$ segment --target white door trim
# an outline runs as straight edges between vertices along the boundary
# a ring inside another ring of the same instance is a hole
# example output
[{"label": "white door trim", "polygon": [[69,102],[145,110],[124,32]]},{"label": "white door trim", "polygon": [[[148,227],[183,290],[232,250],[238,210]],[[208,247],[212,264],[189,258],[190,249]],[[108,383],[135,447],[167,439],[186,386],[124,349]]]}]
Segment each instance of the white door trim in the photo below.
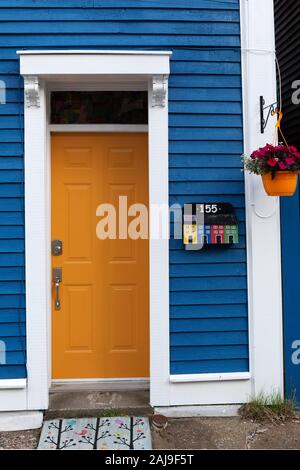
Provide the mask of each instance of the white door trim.
[{"label": "white door trim", "polygon": [[67,379],[63,380],[52,380],[51,388],[50,389],[50,393],[54,392],[58,392],[65,391],[63,392],[78,391],[86,391],[90,390],[99,391],[109,391],[107,392],[117,391],[149,390],[150,386],[150,382],[149,378],[133,378],[127,379],[120,378],[116,379],[89,379],[71,380]]},{"label": "white door trim", "polygon": [[50,345],[51,293],[50,220],[51,199],[50,188],[50,129],[48,120],[49,112],[49,101],[47,97],[47,85],[54,89],[53,82],[68,83],[97,82],[97,89],[101,89],[101,81],[105,84],[104,89],[108,90],[107,83],[117,83],[118,90],[123,82],[128,90],[128,83],[141,83],[139,89],[143,89],[146,82],[148,88],[149,192],[150,218],[150,240],[149,244],[150,256],[150,387],[152,400],[159,404],[163,386],[168,383],[169,373],[169,268],[168,239],[151,239],[151,232],[155,233],[156,221],[151,215],[151,206],[157,204],[168,205],[168,117],[167,80],[169,73],[169,52],[158,52],[86,51],[20,51],[20,68],[25,81],[25,111],[24,115],[25,155],[25,249],[26,271],[27,341],[27,367],[28,371],[26,409],[44,409],[48,408],[49,388],[51,382],[49,356]]},{"label": "white door trim", "polygon": [[148,125],[128,125],[120,124],[122,125],[110,124],[50,124],[49,127],[50,132],[98,132],[96,133],[105,132],[115,132],[113,133],[122,132],[132,132],[136,133],[141,132],[141,133],[148,132]]}]

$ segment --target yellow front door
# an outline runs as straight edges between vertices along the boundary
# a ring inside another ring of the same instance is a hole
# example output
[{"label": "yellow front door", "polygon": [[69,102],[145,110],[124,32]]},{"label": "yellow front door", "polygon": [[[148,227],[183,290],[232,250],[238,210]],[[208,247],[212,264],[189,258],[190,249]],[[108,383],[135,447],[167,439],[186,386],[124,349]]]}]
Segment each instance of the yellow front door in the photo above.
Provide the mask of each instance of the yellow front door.
[{"label": "yellow front door", "polygon": [[148,176],[147,135],[142,133],[61,133],[52,135],[52,240],[62,240],[62,252],[59,256],[52,255],[52,268],[61,268],[62,280],[58,289],[60,309],[55,306],[56,293],[54,282],[52,292],[52,378],[60,379],[149,377],[149,282],[148,239],[126,239],[123,232],[120,238],[117,224],[117,239],[99,239],[95,230],[101,218],[96,214],[99,204],[112,204],[116,210],[116,222],[119,218],[119,196],[127,196],[127,204],[141,203],[148,206]]}]

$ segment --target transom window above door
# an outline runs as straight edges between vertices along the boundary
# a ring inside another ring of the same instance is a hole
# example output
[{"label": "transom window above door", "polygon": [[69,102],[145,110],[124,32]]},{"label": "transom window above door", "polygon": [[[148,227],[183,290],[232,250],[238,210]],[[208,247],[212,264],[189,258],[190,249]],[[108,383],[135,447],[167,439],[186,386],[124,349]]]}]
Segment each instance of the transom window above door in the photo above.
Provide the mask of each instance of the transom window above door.
[{"label": "transom window above door", "polygon": [[51,124],[148,124],[148,97],[146,91],[53,91],[51,94]]}]

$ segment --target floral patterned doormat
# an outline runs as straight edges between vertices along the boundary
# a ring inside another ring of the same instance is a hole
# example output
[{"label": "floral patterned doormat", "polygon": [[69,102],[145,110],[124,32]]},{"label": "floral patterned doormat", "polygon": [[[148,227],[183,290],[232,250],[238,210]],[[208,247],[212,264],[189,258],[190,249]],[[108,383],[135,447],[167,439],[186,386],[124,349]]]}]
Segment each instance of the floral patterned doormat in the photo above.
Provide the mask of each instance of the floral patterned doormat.
[{"label": "floral patterned doormat", "polygon": [[150,428],[148,418],[142,417],[105,417],[101,418],[58,419],[44,422],[38,448],[42,450],[135,450],[152,449]]}]

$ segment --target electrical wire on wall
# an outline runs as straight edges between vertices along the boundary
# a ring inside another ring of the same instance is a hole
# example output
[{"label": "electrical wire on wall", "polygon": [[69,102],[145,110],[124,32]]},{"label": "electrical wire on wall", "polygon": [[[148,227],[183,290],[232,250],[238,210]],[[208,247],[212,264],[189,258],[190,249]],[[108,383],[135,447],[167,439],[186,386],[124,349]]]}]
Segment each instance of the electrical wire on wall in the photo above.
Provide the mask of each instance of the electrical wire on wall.
[{"label": "electrical wire on wall", "polygon": [[[277,114],[279,116],[276,122],[273,137],[273,144],[274,146],[278,144],[279,136],[280,134],[283,139],[285,145],[288,146],[288,144],[285,138],[281,128],[281,122],[283,117],[282,108],[282,78],[281,71],[278,59],[275,51],[274,50],[275,57],[275,61],[278,77],[278,100],[277,105],[278,103],[277,109],[271,112],[271,115],[274,116]],[[260,214],[256,209],[255,201],[251,203],[254,212],[256,216],[263,219],[267,219],[273,217],[279,209],[280,199],[277,195],[275,207],[271,214],[265,215]]]}]

